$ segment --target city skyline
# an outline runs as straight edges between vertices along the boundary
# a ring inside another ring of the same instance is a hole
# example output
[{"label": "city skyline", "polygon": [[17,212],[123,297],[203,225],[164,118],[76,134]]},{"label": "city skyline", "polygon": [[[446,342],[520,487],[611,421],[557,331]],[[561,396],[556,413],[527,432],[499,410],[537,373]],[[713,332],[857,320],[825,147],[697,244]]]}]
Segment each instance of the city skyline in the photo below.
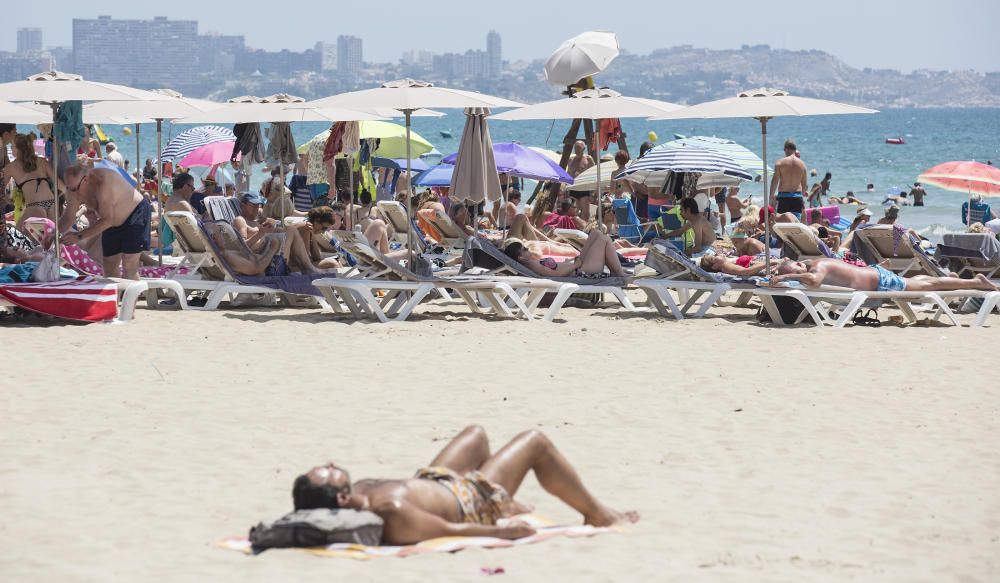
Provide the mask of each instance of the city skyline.
[{"label": "city skyline", "polygon": [[[927,69],[997,71],[995,55],[1000,54],[1000,41],[988,27],[1000,14],[1000,3],[983,0],[953,1],[944,12],[934,0],[871,2],[848,0],[838,3],[836,10],[819,9],[811,19],[802,8],[792,11],[787,3],[722,1],[713,3],[711,9],[700,6],[634,7],[612,19],[601,3],[590,0],[575,0],[573,10],[516,0],[506,3],[504,12],[468,18],[468,7],[463,3],[445,0],[428,9],[414,10],[409,4],[388,0],[379,7],[406,18],[338,18],[340,12],[326,4],[304,0],[295,5],[297,13],[306,14],[329,11],[330,19],[287,19],[289,34],[274,34],[274,19],[257,12],[234,12],[226,6],[180,0],[167,7],[148,8],[118,1],[105,2],[98,8],[54,0],[45,12],[29,12],[19,4],[0,25],[1,50],[15,52],[18,28],[42,28],[45,48],[72,45],[72,19],[109,15],[116,19],[149,19],[166,14],[172,19],[198,20],[200,34],[244,35],[248,46],[269,51],[304,51],[318,43],[336,43],[338,35],[356,36],[364,42],[365,62],[396,63],[407,52],[449,53],[481,47],[490,28],[515,41],[506,43],[503,56],[509,61],[543,59],[565,39],[588,29],[615,29],[625,50],[642,54],[658,49],[685,44],[714,49],[733,49],[745,44],[765,44],[786,50],[823,50],[858,68]],[[650,18],[636,18],[645,9]],[[441,17],[451,13],[452,23]]]}]

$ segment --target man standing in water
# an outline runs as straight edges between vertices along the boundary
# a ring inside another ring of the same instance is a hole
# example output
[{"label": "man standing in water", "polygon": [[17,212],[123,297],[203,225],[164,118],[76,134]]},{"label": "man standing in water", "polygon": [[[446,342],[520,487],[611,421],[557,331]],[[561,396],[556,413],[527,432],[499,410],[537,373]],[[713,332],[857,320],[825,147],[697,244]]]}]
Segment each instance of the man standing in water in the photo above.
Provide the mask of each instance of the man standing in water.
[{"label": "man standing in water", "polygon": [[[137,280],[141,253],[150,249],[151,206],[149,200],[125,181],[117,171],[103,168],[92,169],[78,165],[67,168],[65,178],[67,204],[60,217],[59,228],[65,244],[70,245],[76,244],[82,239],[101,235],[104,274],[114,278],[124,269],[124,278]],[[89,227],[78,232],[68,231],[74,225],[80,205],[85,205],[90,223]]]},{"label": "man standing in water", "polygon": [[916,207],[919,206],[924,206],[924,198],[927,194],[919,182],[915,182],[913,188],[910,193],[913,197],[913,201],[912,206]]},{"label": "man standing in water", "polygon": [[774,172],[770,187],[770,204],[776,208],[777,213],[792,213],[797,219],[801,220],[804,204],[803,193],[808,190],[806,165],[800,158],[796,156],[797,148],[793,140],[789,139],[785,142],[784,149],[785,157],[780,159],[775,163]]}]

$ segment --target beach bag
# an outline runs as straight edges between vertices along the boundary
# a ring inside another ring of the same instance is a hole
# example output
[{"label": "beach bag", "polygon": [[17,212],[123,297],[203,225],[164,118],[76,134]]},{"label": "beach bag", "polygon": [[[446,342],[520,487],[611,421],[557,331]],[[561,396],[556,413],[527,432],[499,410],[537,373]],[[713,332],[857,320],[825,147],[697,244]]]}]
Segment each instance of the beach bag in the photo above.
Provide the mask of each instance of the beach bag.
[{"label": "beach bag", "polygon": [[[783,322],[790,324],[796,322],[805,308],[800,302],[795,299],[786,297],[776,296],[773,299]],[[771,323],[772,319],[766,309],[762,306],[759,310],[757,316],[757,321],[761,323]]]},{"label": "beach bag", "polygon": [[262,522],[250,528],[249,537],[253,551],[258,553],[271,548],[308,547],[325,546],[334,543],[352,543],[373,546],[379,545],[382,537],[383,521],[379,516],[371,512],[348,509],[332,509],[323,508],[294,511],[273,522]]},{"label": "beach bag", "polygon": [[420,254],[415,254],[413,257],[413,261],[410,270],[419,277],[431,277],[433,274],[432,264],[428,258]]},{"label": "beach bag", "polygon": [[60,264],[53,251],[47,251],[43,256],[31,274],[30,281],[35,282],[51,282],[60,280]]}]

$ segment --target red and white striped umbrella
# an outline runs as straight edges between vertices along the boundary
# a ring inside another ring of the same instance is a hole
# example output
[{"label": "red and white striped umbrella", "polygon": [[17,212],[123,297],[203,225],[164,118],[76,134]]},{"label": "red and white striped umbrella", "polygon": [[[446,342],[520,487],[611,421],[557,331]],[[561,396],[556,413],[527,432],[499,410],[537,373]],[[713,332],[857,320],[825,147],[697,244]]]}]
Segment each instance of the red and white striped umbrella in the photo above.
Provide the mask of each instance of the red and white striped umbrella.
[{"label": "red and white striped umbrella", "polygon": [[973,161],[952,161],[937,165],[919,175],[918,181],[951,191],[962,192],[990,197],[1000,196],[1000,168]]}]

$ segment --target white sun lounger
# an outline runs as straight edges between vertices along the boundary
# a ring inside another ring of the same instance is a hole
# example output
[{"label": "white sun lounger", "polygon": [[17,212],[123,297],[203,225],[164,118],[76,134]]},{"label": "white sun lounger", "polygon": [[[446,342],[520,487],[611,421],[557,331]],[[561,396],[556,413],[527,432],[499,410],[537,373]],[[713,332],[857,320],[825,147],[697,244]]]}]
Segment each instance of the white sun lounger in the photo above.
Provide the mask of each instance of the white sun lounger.
[{"label": "white sun lounger", "polygon": [[[377,251],[363,237],[349,231],[336,231],[334,235],[341,247],[363,265],[354,276],[318,279],[313,283],[324,295],[331,307],[337,312],[340,305],[333,293],[338,294],[347,308],[356,318],[373,317],[381,322],[407,320],[419,303],[436,290],[453,289],[473,313],[485,312],[476,298],[483,297],[495,314],[514,318],[514,313],[506,304],[507,299],[513,303],[517,312],[527,319],[532,319],[532,313],[510,284],[493,278],[469,277],[424,277],[418,275]],[[377,297],[378,292],[385,293],[382,298]]]},{"label": "white sun lounger", "polygon": [[894,250],[894,225],[873,225],[860,227],[855,230],[853,239],[861,257],[870,265],[880,265],[904,277],[918,275],[944,276],[948,273],[942,268],[920,248],[918,241],[907,233],[903,234],[899,243]]},{"label": "white sun lounger", "polygon": [[833,257],[834,255],[826,244],[818,238],[811,228],[801,223],[775,223],[772,228],[775,235],[783,242],[786,256],[799,261]]}]

